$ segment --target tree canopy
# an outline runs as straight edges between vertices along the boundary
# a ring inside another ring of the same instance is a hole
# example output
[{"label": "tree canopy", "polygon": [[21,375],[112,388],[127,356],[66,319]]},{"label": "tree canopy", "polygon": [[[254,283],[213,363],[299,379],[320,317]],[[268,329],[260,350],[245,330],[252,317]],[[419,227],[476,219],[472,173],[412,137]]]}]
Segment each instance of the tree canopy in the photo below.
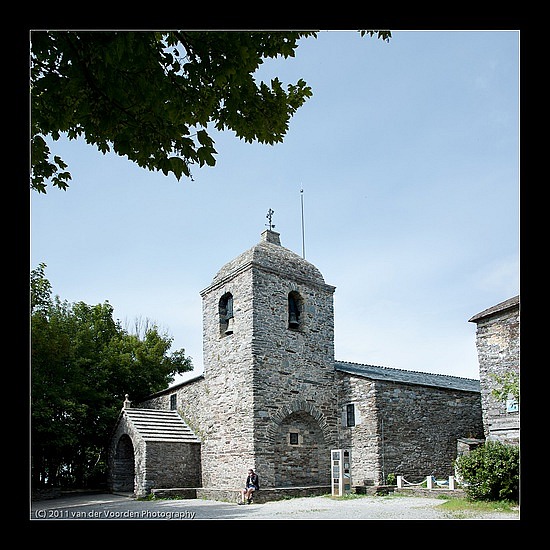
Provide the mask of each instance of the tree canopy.
[{"label": "tree canopy", "polygon": [[174,374],[192,370],[191,360],[182,349],[168,354],[172,341],[167,335],[161,334],[155,324],[146,327],[142,334],[133,334],[122,328],[113,318],[113,308],[108,302],[91,306],[81,302],[71,304],[51,295],[51,286],[45,275],[46,266],[42,262],[31,274],[31,446],[33,487],[43,484],[80,487],[103,478],[106,471],[106,451],[111,433],[127,392],[134,402],[165,388],[174,380]]},{"label": "tree canopy", "polygon": [[[61,189],[67,189],[71,176],[66,163],[51,151],[46,138],[56,141],[64,134],[70,139],[81,137],[104,153],[112,151],[148,169],[171,173],[179,180],[183,176],[192,178],[191,165],[214,166],[216,151],[210,133],[212,129],[233,131],[237,137],[246,141],[273,144],[282,141],[289,127],[289,120],[312,94],[311,88],[301,79],[285,88],[277,77],[269,83],[255,81],[254,74],[265,58],[294,57],[300,38],[317,36],[315,31],[298,32],[190,31],[33,31],[31,37],[31,189],[45,194],[48,182]],[[367,30],[360,33],[390,41],[391,31]]]}]

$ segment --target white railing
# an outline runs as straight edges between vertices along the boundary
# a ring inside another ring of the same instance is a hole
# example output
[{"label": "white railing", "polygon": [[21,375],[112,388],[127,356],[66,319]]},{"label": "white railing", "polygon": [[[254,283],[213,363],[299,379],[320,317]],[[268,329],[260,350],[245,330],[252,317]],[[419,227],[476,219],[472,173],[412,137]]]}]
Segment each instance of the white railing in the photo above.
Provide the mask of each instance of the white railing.
[{"label": "white railing", "polygon": [[425,480],[417,483],[413,483],[409,482],[401,475],[397,475],[397,487],[400,488],[419,486],[422,486],[425,482],[427,489],[433,489],[435,484],[436,489],[438,487],[446,488],[450,490],[456,490],[455,476],[451,476],[446,480],[438,480],[432,475],[427,476]]}]

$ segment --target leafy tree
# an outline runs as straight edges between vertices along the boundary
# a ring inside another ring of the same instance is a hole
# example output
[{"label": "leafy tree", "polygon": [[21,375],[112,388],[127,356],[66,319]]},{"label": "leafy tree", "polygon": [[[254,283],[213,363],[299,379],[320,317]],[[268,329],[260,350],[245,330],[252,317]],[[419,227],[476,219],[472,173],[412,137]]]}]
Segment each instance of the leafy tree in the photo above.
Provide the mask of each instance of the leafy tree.
[{"label": "leafy tree", "polygon": [[[47,180],[60,189],[67,189],[71,175],[62,159],[51,152],[45,138],[49,137],[56,141],[65,133],[71,140],[82,136],[102,152],[113,151],[148,169],[171,173],[179,180],[182,175],[192,178],[190,167],[195,164],[214,166],[216,150],[208,129],[232,130],[241,140],[271,144],[281,142],[287,132],[290,118],[312,93],[311,88],[301,79],[285,88],[276,77],[269,84],[254,81],[254,73],[266,58],[293,57],[300,38],[316,36],[318,32],[192,32],[178,30],[167,32],[137,31],[36,31],[31,33],[31,189],[46,193]],[[360,32],[389,41],[391,32],[369,30]]]},{"label": "leafy tree", "polygon": [[173,339],[159,333],[156,325],[149,326],[142,337],[126,332],[112,316],[114,310],[108,302],[92,306],[80,302],[73,304],[51,297],[51,286],[45,277],[45,264],[41,263],[31,274],[31,445],[33,486],[46,482],[51,485],[84,486],[102,478],[105,472],[105,455],[111,431],[122,406],[125,393],[131,393],[133,399],[138,401],[148,395],[167,387],[175,374],[192,370],[191,358],[186,357],[183,349],[167,355]]}]

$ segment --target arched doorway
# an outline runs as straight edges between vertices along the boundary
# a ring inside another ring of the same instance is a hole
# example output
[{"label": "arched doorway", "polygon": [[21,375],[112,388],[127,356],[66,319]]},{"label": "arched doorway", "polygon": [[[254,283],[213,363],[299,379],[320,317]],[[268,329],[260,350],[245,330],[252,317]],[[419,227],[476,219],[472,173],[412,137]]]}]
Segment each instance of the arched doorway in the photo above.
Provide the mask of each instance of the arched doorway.
[{"label": "arched doorway", "polygon": [[135,486],[135,461],[133,444],[129,435],[123,434],[118,441],[116,447],[113,465],[112,480],[112,492],[134,492]]},{"label": "arched doorway", "polygon": [[324,485],[330,484],[330,450],[325,440],[323,432],[315,418],[303,409],[290,414],[279,423],[274,443],[275,457],[274,479],[276,487],[294,487]]}]

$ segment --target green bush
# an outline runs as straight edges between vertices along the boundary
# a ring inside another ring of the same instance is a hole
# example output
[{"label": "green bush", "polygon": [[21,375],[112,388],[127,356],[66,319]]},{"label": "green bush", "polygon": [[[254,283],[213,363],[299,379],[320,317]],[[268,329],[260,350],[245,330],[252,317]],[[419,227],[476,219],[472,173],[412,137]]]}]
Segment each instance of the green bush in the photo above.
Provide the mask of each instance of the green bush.
[{"label": "green bush", "polygon": [[458,457],[455,462],[456,470],[458,475],[464,484],[464,488],[468,499],[490,501],[502,500],[519,501],[519,447],[498,442],[489,441],[467,454]]}]

